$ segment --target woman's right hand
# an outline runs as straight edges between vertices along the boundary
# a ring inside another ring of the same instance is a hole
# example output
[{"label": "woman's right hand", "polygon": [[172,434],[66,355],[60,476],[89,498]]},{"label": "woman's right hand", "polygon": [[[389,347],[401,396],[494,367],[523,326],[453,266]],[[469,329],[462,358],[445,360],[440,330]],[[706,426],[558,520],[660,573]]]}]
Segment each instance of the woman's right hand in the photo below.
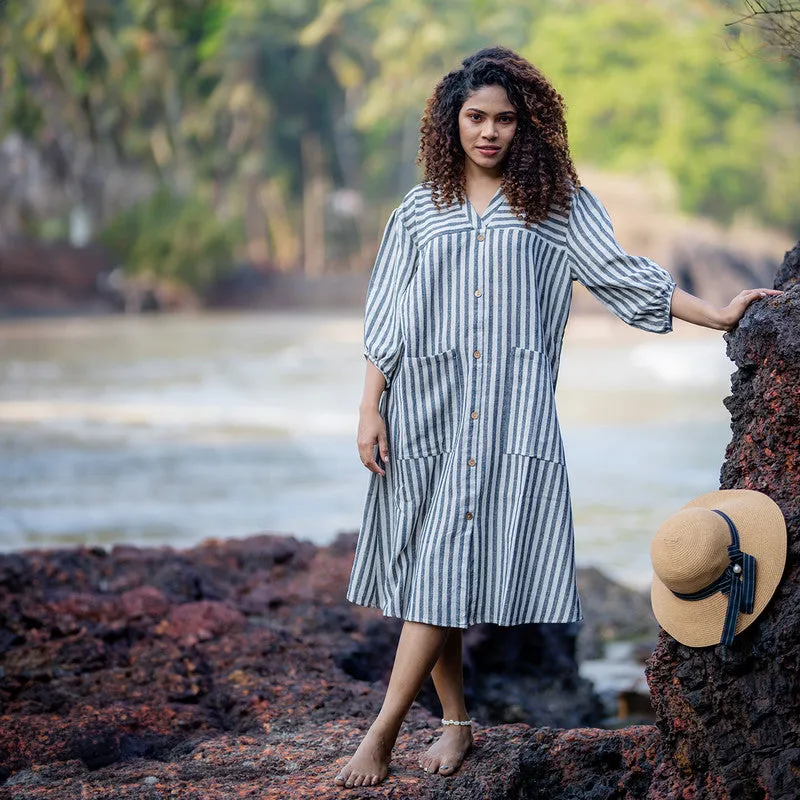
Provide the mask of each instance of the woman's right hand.
[{"label": "woman's right hand", "polygon": [[377,443],[381,458],[385,463],[388,459],[388,439],[385,423],[377,408],[361,408],[360,413],[357,440],[359,455],[364,466],[373,472],[385,476],[385,470],[378,465],[375,456],[375,447]]}]

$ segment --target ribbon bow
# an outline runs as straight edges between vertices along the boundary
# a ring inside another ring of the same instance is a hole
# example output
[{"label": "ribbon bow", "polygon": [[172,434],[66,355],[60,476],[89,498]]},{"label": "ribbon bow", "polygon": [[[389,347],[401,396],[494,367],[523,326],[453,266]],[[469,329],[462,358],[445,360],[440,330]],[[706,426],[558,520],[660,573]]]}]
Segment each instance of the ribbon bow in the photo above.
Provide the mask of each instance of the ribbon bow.
[{"label": "ribbon bow", "polygon": [[723,511],[712,509],[726,521],[731,535],[731,543],[728,547],[729,563],[724,572],[712,583],[696,592],[685,594],[673,592],[676,597],[685,600],[700,600],[719,592],[729,595],[728,604],[720,644],[730,646],[733,642],[739,612],[752,614],[754,605],[756,560],[754,556],[741,551],[738,531],[732,520]]}]

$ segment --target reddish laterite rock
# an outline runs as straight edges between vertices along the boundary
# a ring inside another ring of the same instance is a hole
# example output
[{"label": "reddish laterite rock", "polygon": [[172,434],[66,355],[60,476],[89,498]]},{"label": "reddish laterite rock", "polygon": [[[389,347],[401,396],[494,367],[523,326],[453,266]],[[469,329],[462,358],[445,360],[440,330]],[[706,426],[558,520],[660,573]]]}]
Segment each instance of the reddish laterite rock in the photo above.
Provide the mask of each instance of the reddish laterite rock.
[{"label": "reddish laterite rock", "polygon": [[[241,540],[207,542],[190,550],[127,547],[24,552],[0,556],[0,790],[13,798],[154,797],[338,797],[333,778],[378,711],[393,652],[398,623],[343,600],[354,551],[354,535],[343,535],[326,548],[284,537],[263,535]],[[602,784],[646,785],[653,767],[634,764],[638,743],[652,756],[658,745],[654,728],[643,729],[633,740],[614,732],[477,724],[474,756],[458,776],[448,781],[424,775],[417,765],[420,751],[434,740],[439,719],[417,704],[405,723],[388,782],[376,796],[506,797],[531,786],[555,787],[562,780],[593,786],[597,769]],[[551,714],[551,719],[592,711],[591,692],[581,685],[569,647],[575,631],[546,628],[470,630],[466,650],[475,673],[470,694],[478,717]],[[596,765],[580,773],[582,761]],[[498,661],[498,643],[506,655]],[[509,706],[497,705],[503,694]]]},{"label": "reddish laterite rock", "polygon": [[732,416],[732,438],[721,473],[721,488],[742,488],[763,491],[779,504],[787,520],[789,548],[785,575],[768,607],[754,624],[737,637],[733,647],[686,648],[663,632],[649,666],[649,683],[664,744],[664,759],[655,773],[650,796],[669,798],[761,798],[795,800],[800,796],[800,632],[800,284],[800,244],[788,253],[774,284],[785,294],[757,302],[727,339],[729,356],[738,367],[726,405]]}]

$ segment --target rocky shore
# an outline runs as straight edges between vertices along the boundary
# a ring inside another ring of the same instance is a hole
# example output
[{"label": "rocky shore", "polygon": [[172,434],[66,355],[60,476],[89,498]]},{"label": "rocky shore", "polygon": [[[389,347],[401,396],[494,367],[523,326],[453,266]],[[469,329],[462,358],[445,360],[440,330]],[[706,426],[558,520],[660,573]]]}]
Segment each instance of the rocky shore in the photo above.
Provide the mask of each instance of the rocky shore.
[{"label": "rocky shore", "polygon": [[[404,724],[388,781],[373,789],[340,790],[331,783],[378,709],[396,630],[374,611],[346,604],[342,598],[352,556],[353,536],[343,536],[325,549],[284,537],[260,536],[241,541],[210,542],[188,551],[118,547],[111,552],[85,549],[11,554],[0,557],[0,798],[22,799],[302,798],[357,797],[582,800],[638,799],[673,800],[796,799],[800,794],[800,647],[797,637],[800,573],[800,245],[789,254],[775,281],[785,294],[758,302],[728,338],[728,351],[738,368],[729,400],[733,433],[721,474],[721,488],[752,488],[769,494],[783,509],[790,538],[785,577],[762,617],[738,637],[733,647],[686,648],[662,632],[647,669],[657,724],[606,730],[595,727],[603,713],[595,693],[577,671],[577,648],[593,653],[592,635],[579,638],[573,626],[469,629],[466,658],[470,710],[477,719],[474,754],[453,778],[423,775],[416,765],[418,752],[436,735],[437,716],[425,691]],[[602,598],[586,602],[588,628],[598,619],[596,647],[618,634],[603,630],[613,616]]]},{"label": "rocky shore", "polygon": [[[353,748],[379,706],[401,623],[343,600],[356,537],[351,533],[322,548],[290,538],[264,535],[236,541],[212,541],[187,551],[125,547],[27,552],[0,556],[0,704],[0,778],[12,798],[156,797],[276,797],[327,796],[339,792],[329,781],[343,755]],[[465,671],[470,710],[479,724],[477,754],[483,753],[485,775],[476,767],[469,786],[495,775],[513,751],[521,760],[547,760],[550,749],[601,741],[612,750],[622,742],[617,734],[598,730],[558,734],[550,728],[579,728],[600,723],[605,712],[591,685],[577,673],[578,625],[499,627],[471,627],[465,638]],[[580,577],[587,618],[580,636],[585,653],[596,656],[605,640],[656,632],[645,596],[616,585],[593,570],[584,570]],[[440,710],[429,682],[406,726],[394,768],[397,780],[417,783],[416,753],[435,733]],[[527,723],[494,729],[498,723]],[[656,742],[651,731],[642,740]]]}]

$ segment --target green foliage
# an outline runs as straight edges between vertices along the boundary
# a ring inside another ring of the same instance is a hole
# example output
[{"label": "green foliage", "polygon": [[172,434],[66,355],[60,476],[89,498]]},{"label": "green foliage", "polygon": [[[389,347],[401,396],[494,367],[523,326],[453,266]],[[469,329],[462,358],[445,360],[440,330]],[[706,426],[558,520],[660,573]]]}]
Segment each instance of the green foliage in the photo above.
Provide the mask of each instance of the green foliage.
[{"label": "green foliage", "polygon": [[699,4],[640,4],[635,15],[625,0],[612,0],[602,3],[563,3],[538,21],[525,54],[541,65],[568,101],[571,145],[577,160],[632,172],[654,163],[664,166],[677,181],[682,208],[728,222],[743,209],[770,222],[788,226],[796,224],[797,202],[776,206],[770,198],[789,194],[786,178],[800,170],[800,151],[778,153],[768,145],[780,128],[790,137],[798,136],[798,92],[788,65],[742,56],[758,44],[747,31],[724,29],[725,14],[718,7]]},{"label": "green foliage", "polygon": [[425,100],[442,75],[457,67],[462,59],[478,49],[500,43],[519,50],[526,44],[530,27],[554,0],[530,0],[526,2],[504,2],[492,0],[385,0],[371,5],[368,18],[375,35],[372,53],[378,67],[369,86],[367,100],[359,112],[360,123],[365,127],[375,124],[387,115],[396,115],[398,107],[410,110],[416,118],[420,117]]},{"label": "green foliage", "polygon": [[[14,130],[62,152],[68,195],[95,209],[96,223],[130,269],[163,273],[198,285],[232,262],[235,245],[246,239],[249,252],[287,268],[299,262],[304,220],[324,211],[305,202],[320,189],[355,188],[365,197],[365,213],[351,225],[363,245],[378,235],[382,220],[376,212],[390,206],[418,178],[414,163],[422,104],[439,78],[477,48],[498,43],[517,48],[547,73],[567,100],[572,149],[578,162],[632,172],[656,166],[676,179],[682,208],[730,222],[741,211],[770,223],[796,228],[800,174],[800,84],[787,65],[761,56],[757,28],[725,25],[737,18],[733,0],[664,0],[633,4],[624,0],[219,0],[121,0],[79,3],[68,0],[8,0],[0,6],[0,131]],[[123,213],[104,196],[105,166],[142,172],[159,191],[149,200]]]},{"label": "green foliage", "polygon": [[204,288],[231,269],[235,261],[235,253],[242,240],[241,226],[236,223],[223,223],[217,218],[211,205],[200,198],[182,199],[162,188],[145,201],[130,208],[116,217],[99,236],[101,242],[118,257],[125,270],[131,273],[172,279],[199,289]]}]

